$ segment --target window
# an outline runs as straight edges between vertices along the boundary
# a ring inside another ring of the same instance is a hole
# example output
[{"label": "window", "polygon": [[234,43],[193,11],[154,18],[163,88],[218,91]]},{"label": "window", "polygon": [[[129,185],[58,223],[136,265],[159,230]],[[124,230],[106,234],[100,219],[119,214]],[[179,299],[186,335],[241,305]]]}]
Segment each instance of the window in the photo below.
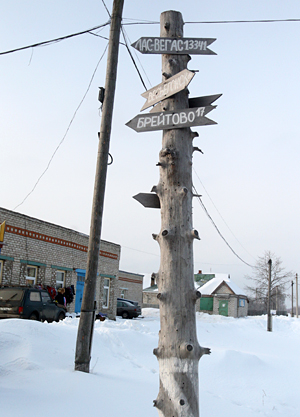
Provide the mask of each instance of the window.
[{"label": "window", "polygon": [[43,303],[51,303],[52,301],[49,294],[46,292],[41,292],[42,300]]},{"label": "window", "polygon": [[65,272],[63,271],[56,271],[56,289],[61,288],[63,288],[65,285]]},{"label": "window", "polygon": [[39,292],[30,292],[30,301],[36,302],[40,302],[41,300],[41,296]]},{"label": "window", "polygon": [[124,299],[126,294],[126,289],[121,289],[121,293],[120,298]]},{"label": "window", "polygon": [[27,266],[26,274],[25,279],[26,277],[26,284],[29,285],[34,285],[36,284],[37,274],[37,267],[35,266]]},{"label": "window", "polygon": [[103,304],[103,308],[108,308],[109,306],[109,297],[110,283],[110,279],[108,278],[104,278],[104,287]]},{"label": "window", "polygon": [[1,259],[0,262],[0,285],[2,281],[3,264],[3,262]]},{"label": "window", "polygon": [[239,299],[239,307],[245,307],[245,299]]}]

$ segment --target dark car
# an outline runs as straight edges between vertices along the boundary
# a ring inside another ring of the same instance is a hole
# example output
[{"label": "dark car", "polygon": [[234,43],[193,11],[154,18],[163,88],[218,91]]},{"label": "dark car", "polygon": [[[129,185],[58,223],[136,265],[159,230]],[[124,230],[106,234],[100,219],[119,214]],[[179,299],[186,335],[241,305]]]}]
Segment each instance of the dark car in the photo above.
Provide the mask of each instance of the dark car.
[{"label": "dark car", "polygon": [[65,310],[57,306],[55,302],[51,298],[48,292],[40,289],[23,287],[8,287],[6,288],[0,288],[0,319],[9,318],[19,318],[43,321],[46,320],[49,322],[63,320],[65,317]]},{"label": "dark car", "polygon": [[141,307],[130,302],[126,300],[127,301],[119,299],[117,301],[117,316],[121,316],[125,319],[129,318],[130,319],[138,317],[141,313]]},{"label": "dark car", "polygon": [[138,302],[136,301],[128,300],[130,299],[117,298],[117,301],[126,301],[137,306],[138,306]]}]

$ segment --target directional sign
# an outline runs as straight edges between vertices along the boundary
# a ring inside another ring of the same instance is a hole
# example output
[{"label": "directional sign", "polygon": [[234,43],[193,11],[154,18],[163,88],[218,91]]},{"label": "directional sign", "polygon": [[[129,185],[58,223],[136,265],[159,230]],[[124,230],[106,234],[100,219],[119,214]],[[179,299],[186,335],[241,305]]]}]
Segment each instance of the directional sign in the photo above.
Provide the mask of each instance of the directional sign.
[{"label": "directional sign", "polygon": [[188,86],[190,82],[194,77],[195,73],[186,69],[185,69],[160,84],[141,94],[146,99],[146,103],[142,107],[141,111],[157,103],[162,100],[175,94],[181,91]]},{"label": "directional sign", "polygon": [[210,45],[217,39],[213,38],[174,38],[146,37],[142,37],[131,45],[133,47],[143,54],[191,54],[212,55],[216,55],[216,53],[210,50],[208,47]]},{"label": "directional sign", "polygon": [[126,124],[129,127],[138,132],[141,132],[167,129],[182,128],[194,126],[208,125],[217,124],[217,123],[205,117],[206,113],[207,114],[217,106],[208,106],[189,109],[183,109],[177,112],[166,112],[156,113],[140,114],[136,116]]},{"label": "directional sign", "polygon": [[[188,101],[189,103],[189,108],[201,107],[210,105],[220,97],[223,95],[221,94],[216,94],[214,95],[206,96],[191,98],[190,97]],[[161,102],[154,106],[150,111],[150,113],[155,113],[165,111],[164,105],[165,106],[164,102]]]},{"label": "directional sign", "polygon": [[140,193],[132,197],[135,199],[145,207],[150,208],[160,208],[160,201],[158,196],[156,195],[158,194],[148,193]]}]

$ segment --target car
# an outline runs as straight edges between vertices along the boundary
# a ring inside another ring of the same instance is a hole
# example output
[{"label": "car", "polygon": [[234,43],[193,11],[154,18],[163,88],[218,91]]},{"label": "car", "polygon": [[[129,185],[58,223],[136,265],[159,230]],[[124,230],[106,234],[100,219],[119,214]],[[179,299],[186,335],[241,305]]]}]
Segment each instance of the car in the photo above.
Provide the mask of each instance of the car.
[{"label": "car", "polygon": [[128,300],[130,299],[117,298],[117,301],[126,301],[137,306],[138,306],[138,302],[136,301]]},{"label": "car", "polygon": [[141,313],[141,307],[132,303],[132,302],[126,300],[126,301],[122,299],[118,299],[117,302],[117,316],[122,316],[122,318],[126,319],[130,319],[138,317]]},{"label": "car", "polygon": [[31,287],[5,287],[0,289],[0,319],[9,318],[17,318],[35,320],[52,322],[53,321],[59,321],[64,319],[66,315],[65,310],[57,305],[51,298],[48,291]]}]

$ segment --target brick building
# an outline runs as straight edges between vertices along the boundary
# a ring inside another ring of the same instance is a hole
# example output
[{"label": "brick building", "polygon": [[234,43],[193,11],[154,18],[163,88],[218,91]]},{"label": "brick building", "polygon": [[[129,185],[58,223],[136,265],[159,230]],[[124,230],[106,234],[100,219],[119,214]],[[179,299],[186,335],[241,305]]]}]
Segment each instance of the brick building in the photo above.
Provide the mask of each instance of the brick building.
[{"label": "brick building", "polygon": [[129,299],[133,301],[137,301],[141,307],[143,297],[142,293],[143,289],[143,275],[128,272],[119,270],[119,274],[118,281],[119,282],[118,297],[126,299]]},{"label": "brick building", "polygon": [[[75,292],[75,300],[67,307],[70,312],[80,312],[85,275],[89,237],[85,234],[5,209],[0,208],[0,223],[6,222],[4,242],[0,255],[0,285],[37,285],[48,286],[57,288],[74,286]],[[101,240],[96,291],[97,311],[107,314],[109,318],[114,319],[116,314],[116,305],[119,294],[119,285],[118,281],[120,254],[120,245]],[[123,273],[124,278],[132,274]],[[128,280],[128,286],[134,284]],[[136,283],[138,289],[141,283]],[[137,281],[142,280],[140,275]]]}]

